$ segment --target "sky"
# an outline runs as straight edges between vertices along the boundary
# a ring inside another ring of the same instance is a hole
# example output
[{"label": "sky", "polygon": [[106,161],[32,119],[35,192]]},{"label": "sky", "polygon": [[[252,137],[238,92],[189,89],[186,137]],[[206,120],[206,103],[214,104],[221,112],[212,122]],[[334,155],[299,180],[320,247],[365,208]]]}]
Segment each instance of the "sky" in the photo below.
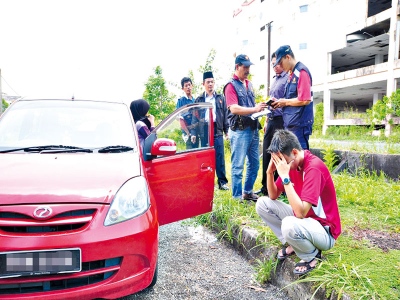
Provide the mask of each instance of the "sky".
[{"label": "sky", "polygon": [[200,65],[204,65],[212,47],[217,51],[216,60],[217,68],[222,69],[230,64],[233,71],[234,59],[234,49],[232,49],[232,13],[238,1],[226,0],[36,0],[0,0],[0,54],[1,84],[2,92],[8,95],[30,98],[63,98],[113,100],[128,102],[142,97],[145,83],[157,65],[161,66],[165,80],[179,84],[182,77],[186,76],[189,70],[197,71]]}]

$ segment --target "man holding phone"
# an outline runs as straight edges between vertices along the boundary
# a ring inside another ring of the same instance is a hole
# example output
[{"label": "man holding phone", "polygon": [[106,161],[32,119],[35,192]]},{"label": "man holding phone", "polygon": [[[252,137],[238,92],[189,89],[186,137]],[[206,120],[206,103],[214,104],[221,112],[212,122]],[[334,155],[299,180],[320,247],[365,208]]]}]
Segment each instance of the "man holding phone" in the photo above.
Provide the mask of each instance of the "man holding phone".
[{"label": "man holding phone", "polygon": [[[268,108],[271,112],[267,114],[266,120],[264,126],[264,131],[262,159],[262,185],[261,190],[258,191],[257,194],[262,194],[267,196],[268,194],[266,183],[266,171],[268,167],[269,163],[271,159],[271,154],[267,152],[267,150],[271,143],[272,138],[276,130],[285,128],[283,126],[282,109],[280,108],[273,109],[272,105],[275,99],[279,99],[284,97],[285,91],[285,86],[287,81],[288,75],[282,68],[279,64],[275,65],[276,63],[276,55],[274,52],[271,57],[271,65],[275,73],[274,79],[275,79],[270,88],[270,100],[267,102]],[[275,180],[277,176],[275,173]]]},{"label": "man holding phone", "polygon": [[282,108],[284,125],[284,128],[294,133],[297,137],[303,149],[309,149],[309,137],[312,132],[312,128],[314,120],[313,107],[312,78],[311,74],[307,67],[301,62],[296,60],[293,51],[289,45],[280,46],[276,51],[276,60],[275,65],[281,66],[289,75],[285,89],[285,96],[277,99],[272,105],[274,109]]}]

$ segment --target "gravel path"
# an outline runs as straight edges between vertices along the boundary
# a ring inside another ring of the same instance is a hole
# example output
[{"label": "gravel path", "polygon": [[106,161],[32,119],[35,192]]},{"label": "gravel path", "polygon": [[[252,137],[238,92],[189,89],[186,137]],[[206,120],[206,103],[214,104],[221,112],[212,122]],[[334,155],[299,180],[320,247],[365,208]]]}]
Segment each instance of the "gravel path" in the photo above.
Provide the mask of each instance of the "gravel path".
[{"label": "gravel path", "polygon": [[255,274],[253,267],[228,244],[217,240],[215,235],[203,227],[192,227],[181,222],[176,222],[160,228],[160,240],[158,281],[153,289],[145,290],[129,297],[120,298],[125,300],[142,299],[219,299],[240,300],[247,299],[251,300],[264,299],[285,300],[289,299],[277,288],[271,285],[260,285],[252,278]]}]

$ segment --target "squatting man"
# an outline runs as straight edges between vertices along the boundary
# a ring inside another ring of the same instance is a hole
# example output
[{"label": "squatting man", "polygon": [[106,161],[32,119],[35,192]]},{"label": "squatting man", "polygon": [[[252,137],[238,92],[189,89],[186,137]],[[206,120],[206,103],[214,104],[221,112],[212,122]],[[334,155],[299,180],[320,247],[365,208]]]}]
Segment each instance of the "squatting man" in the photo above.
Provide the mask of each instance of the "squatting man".
[{"label": "squatting man", "polygon": [[[260,197],[257,202],[256,207],[257,212],[263,220],[271,229],[284,246],[277,254],[277,258],[282,261],[292,254],[296,254],[301,260],[295,267],[294,274],[303,275],[314,269],[321,257],[321,252],[331,249],[341,232],[341,224],[334,184],[330,173],[323,161],[308,150],[303,150],[298,139],[292,132],[282,129],[275,132],[268,150],[271,154],[271,160],[267,169],[267,187],[269,197]],[[289,205],[277,199],[285,191]],[[274,182],[274,174],[276,170],[279,176]]]}]

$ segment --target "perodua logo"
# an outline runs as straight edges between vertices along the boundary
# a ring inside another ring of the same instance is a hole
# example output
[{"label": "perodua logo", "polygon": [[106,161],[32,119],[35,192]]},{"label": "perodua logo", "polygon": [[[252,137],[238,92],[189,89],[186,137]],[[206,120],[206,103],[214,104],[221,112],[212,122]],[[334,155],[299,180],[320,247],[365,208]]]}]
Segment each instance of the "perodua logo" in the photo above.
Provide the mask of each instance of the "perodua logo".
[{"label": "perodua logo", "polygon": [[52,209],[48,206],[40,206],[36,208],[33,213],[36,218],[38,218],[42,219],[50,217],[52,213]]}]

